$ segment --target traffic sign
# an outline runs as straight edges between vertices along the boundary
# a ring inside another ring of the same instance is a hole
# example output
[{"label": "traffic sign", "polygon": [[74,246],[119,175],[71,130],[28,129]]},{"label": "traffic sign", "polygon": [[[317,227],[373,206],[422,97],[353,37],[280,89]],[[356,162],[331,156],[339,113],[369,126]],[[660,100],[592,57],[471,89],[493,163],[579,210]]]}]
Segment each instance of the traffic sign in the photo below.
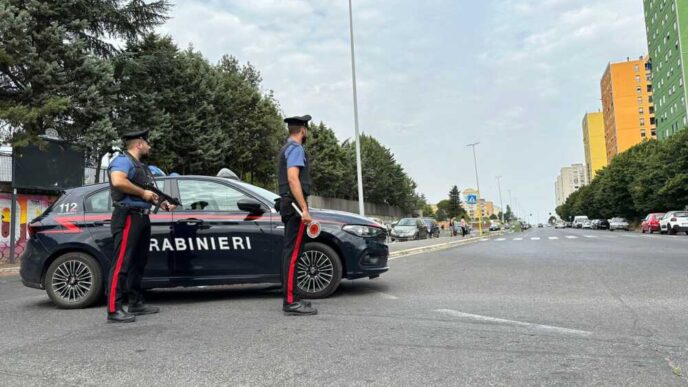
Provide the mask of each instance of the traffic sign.
[{"label": "traffic sign", "polygon": [[466,196],[466,203],[469,204],[477,204],[477,195],[473,194],[469,194],[467,195]]}]

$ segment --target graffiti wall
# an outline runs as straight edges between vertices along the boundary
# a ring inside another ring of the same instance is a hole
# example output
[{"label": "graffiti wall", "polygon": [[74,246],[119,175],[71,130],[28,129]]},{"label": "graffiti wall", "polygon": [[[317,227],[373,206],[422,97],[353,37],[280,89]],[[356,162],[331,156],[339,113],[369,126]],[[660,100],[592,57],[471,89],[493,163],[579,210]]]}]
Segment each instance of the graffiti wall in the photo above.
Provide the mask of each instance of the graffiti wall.
[{"label": "graffiti wall", "polygon": [[[16,203],[17,213],[15,214],[16,220],[15,236],[16,242],[15,253],[17,257],[21,255],[25,247],[28,233],[28,225],[33,219],[42,214],[56,198],[51,196],[18,194],[16,197]],[[2,221],[0,229],[0,264],[18,261],[10,259],[10,238],[11,204],[11,194],[7,193],[0,193],[0,208],[2,216]]]}]

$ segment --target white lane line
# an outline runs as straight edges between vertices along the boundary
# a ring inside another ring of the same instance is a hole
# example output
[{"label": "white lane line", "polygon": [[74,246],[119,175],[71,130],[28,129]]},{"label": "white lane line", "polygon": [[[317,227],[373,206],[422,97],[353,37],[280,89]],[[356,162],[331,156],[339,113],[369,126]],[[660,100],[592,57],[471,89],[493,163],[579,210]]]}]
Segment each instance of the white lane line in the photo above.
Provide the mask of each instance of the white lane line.
[{"label": "white lane line", "polygon": [[555,236],[548,237],[549,240],[555,240],[559,239],[559,238]]},{"label": "white lane line", "polygon": [[540,237],[532,237],[529,239],[534,240],[540,240]]},{"label": "white lane line", "polygon": [[596,238],[599,236],[589,235],[584,235],[584,237],[589,238]]},{"label": "white lane line", "polygon": [[486,238],[484,239],[480,239],[481,242],[485,242],[490,240]]},{"label": "white lane line", "polygon": [[507,239],[505,238],[497,238],[496,241],[504,241]]},{"label": "white lane line", "polygon": [[592,332],[588,331],[566,328],[518,321],[498,318],[487,316],[465,313],[459,311],[448,309],[438,309],[437,312],[449,315],[453,317],[461,318],[467,320],[503,324],[516,326],[534,330],[556,333],[584,336],[588,336],[592,334]]},{"label": "white lane line", "polygon": [[516,241],[520,241],[524,239],[520,237],[515,238],[512,240]]},{"label": "white lane line", "polygon": [[566,238],[569,239],[575,239],[579,238],[577,236],[567,235]]}]

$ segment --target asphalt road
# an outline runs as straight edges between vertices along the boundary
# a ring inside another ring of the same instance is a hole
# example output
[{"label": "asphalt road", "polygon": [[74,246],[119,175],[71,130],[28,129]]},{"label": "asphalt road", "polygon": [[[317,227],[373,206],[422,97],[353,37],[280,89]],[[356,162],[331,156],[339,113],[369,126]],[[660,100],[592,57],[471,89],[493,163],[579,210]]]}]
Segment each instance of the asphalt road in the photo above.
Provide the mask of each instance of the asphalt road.
[{"label": "asphalt road", "polygon": [[688,236],[646,236],[634,233],[546,228],[502,236],[443,251],[400,257],[391,261],[391,271],[378,279],[347,283],[330,299],[317,301],[321,314],[313,317],[283,317],[280,311],[280,297],[273,288],[251,287],[153,291],[148,299],[163,308],[162,314],[142,317],[136,324],[106,325],[104,307],[70,311],[54,309],[43,292],[21,287],[16,277],[0,277],[0,385],[317,385],[678,385],[688,385]]}]

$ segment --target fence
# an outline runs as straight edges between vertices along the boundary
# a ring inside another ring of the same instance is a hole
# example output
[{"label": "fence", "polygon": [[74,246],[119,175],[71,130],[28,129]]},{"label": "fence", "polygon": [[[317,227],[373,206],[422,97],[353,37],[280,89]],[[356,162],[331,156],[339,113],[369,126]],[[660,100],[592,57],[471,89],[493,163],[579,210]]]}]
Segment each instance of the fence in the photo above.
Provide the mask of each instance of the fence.
[{"label": "fence", "polygon": [[[328,198],[317,196],[309,196],[309,207],[345,211],[355,213],[359,213],[359,206],[358,201],[348,200],[344,199]],[[410,215],[405,212],[400,208],[382,204],[370,203],[364,203],[366,216],[387,219],[393,218],[396,219],[402,218]]]},{"label": "fence", "polygon": [[[12,182],[12,156],[11,151],[0,151],[0,182]],[[84,170],[83,184],[90,184],[95,183],[96,172],[96,168],[87,166]],[[106,182],[108,177],[104,166],[100,172],[100,177],[99,182]],[[60,166],[59,167],[67,168],[70,166]],[[56,167],[54,166],[45,166],[48,167]]]}]

